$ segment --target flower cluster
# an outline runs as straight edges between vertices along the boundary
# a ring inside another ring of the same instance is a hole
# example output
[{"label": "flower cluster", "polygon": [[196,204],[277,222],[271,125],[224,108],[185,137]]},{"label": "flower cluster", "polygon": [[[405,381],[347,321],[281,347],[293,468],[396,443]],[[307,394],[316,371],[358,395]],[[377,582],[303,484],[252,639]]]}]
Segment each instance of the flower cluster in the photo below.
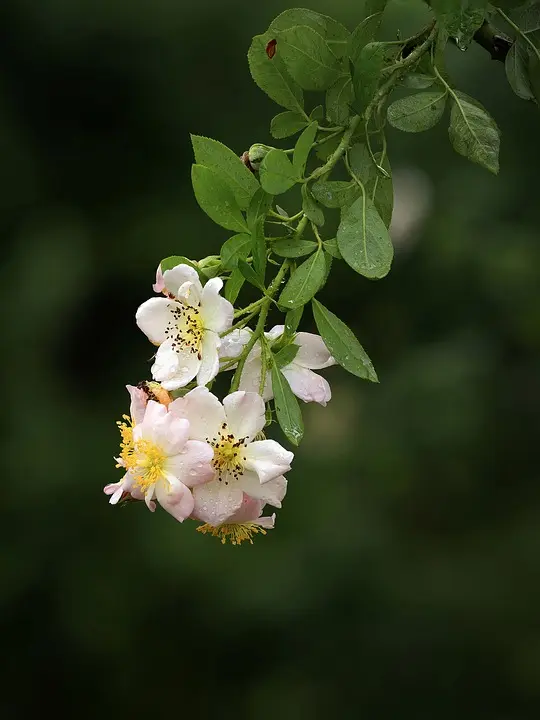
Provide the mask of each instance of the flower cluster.
[{"label": "flower cluster", "polygon": [[[131,399],[130,412],[118,424],[121,436],[120,452],[115,462],[125,472],[121,480],[103,488],[113,504],[134,500],[144,501],[152,513],[158,504],[180,522],[188,518],[200,521],[198,531],[238,544],[274,526],[275,515],[262,515],[265,505],[280,508],[288,486],[285,475],[291,468],[293,453],[263,434],[267,421],[267,402],[273,398],[267,355],[275,356],[271,349],[294,348],[280,370],[294,394],[305,402],[327,403],[332,395],[327,381],[312,371],[335,364],[321,337],[303,332],[288,336],[284,325],[258,336],[242,321],[233,328],[234,312],[232,304],[219,294],[223,285],[221,278],[210,278],[203,284],[197,269],[182,262],[163,272],[158,268],[154,290],[162,297],[153,297],[140,306],[136,314],[137,324],[157,348],[151,371],[153,380],[127,387]],[[219,371],[235,369],[236,387],[221,401],[209,389]]]}]

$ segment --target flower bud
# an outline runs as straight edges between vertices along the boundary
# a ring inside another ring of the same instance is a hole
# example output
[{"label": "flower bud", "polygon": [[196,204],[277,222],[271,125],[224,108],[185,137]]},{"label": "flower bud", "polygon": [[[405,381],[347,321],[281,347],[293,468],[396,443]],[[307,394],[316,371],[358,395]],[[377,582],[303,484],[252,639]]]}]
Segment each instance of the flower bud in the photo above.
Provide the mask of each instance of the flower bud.
[{"label": "flower bud", "polygon": [[262,161],[269,151],[275,148],[271,147],[263,144],[257,143],[250,147],[248,154],[248,158],[251,166],[254,170],[258,170]]}]

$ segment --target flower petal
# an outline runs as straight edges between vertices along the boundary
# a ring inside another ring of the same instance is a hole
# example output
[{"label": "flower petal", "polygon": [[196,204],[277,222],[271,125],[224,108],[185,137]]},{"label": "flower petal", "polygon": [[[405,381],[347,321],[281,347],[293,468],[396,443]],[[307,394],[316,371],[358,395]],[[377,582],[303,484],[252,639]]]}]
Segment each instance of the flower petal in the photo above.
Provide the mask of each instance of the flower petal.
[{"label": "flower petal", "polygon": [[152,298],[140,305],[136,313],[136,322],[138,326],[147,336],[152,343],[159,345],[166,340],[166,336],[165,332],[171,320],[175,321],[171,312],[178,308],[178,303],[172,300],[159,297],[161,298]]},{"label": "flower petal", "polygon": [[156,273],[156,277],[155,282],[153,285],[153,290],[157,293],[161,293],[165,289],[165,285],[162,271],[161,270],[161,264],[159,264]]},{"label": "flower petal", "polygon": [[262,527],[268,529],[273,529],[275,525],[276,514],[274,513],[270,516],[259,517],[255,522]]},{"label": "flower petal", "polygon": [[263,501],[254,498],[244,493],[242,504],[236,512],[228,518],[227,523],[240,523],[256,521],[259,517],[264,506]]},{"label": "flower petal", "polygon": [[237,391],[225,397],[223,402],[229,428],[237,439],[243,437],[251,440],[256,434],[262,430],[265,424],[265,406],[263,398],[256,393],[252,392]]},{"label": "flower petal", "polygon": [[202,289],[197,271],[193,268],[186,264],[180,264],[166,271],[163,274],[164,287],[173,295],[178,296],[178,290],[184,283],[189,282],[199,286]]},{"label": "flower petal", "polygon": [[180,347],[177,345],[173,348],[174,339],[168,339],[159,347],[156,354],[154,363],[151,370],[154,380],[161,383],[164,389],[169,390],[174,390],[185,386],[197,375],[201,362],[198,358],[197,354],[190,351],[189,349]]},{"label": "flower petal", "polygon": [[160,505],[177,520],[181,522],[188,517],[192,513],[194,505],[193,497],[188,487],[172,476],[167,476],[167,481],[162,481],[156,484],[156,497]]},{"label": "flower petal", "polygon": [[193,489],[193,495],[195,503],[193,514],[196,518],[215,526],[223,523],[241,507],[243,500],[243,493],[241,489],[237,488],[231,488],[218,480],[216,480],[197,486]]},{"label": "flower petal", "polygon": [[187,393],[184,397],[174,400],[169,406],[169,412],[177,417],[187,418],[190,423],[190,438],[202,441],[210,440],[217,435],[218,430],[225,420],[225,411],[217,397],[204,387],[199,387]]},{"label": "flower petal", "polygon": [[320,336],[310,333],[300,332],[295,336],[294,343],[300,347],[294,359],[294,363],[310,369],[320,369],[337,364]]},{"label": "flower petal", "polygon": [[[253,360],[246,362],[242,372],[239,389],[248,392],[252,392],[259,393],[260,388],[262,365],[260,357],[253,358]],[[265,401],[270,400],[273,396],[270,371],[266,372],[265,385],[263,393],[263,398]]]},{"label": "flower petal", "polygon": [[245,455],[246,459],[245,466],[246,469],[257,473],[260,483],[265,483],[285,473],[290,469],[294,454],[284,448],[274,440],[263,440],[250,443],[245,450]]},{"label": "flower petal", "polygon": [[126,389],[128,390],[131,399],[130,410],[130,415],[134,423],[137,424],[141,422],[144,416],[148,399],[147,394],[141,388],[130,385],[126,385]]},{"label": "flower petal", "polygon": [[331,390],[329,384],[326,379],[310,370],[293,362],[281,369],[284,375],[288,381],[292,390],[295,395],[305,402],[317,402],[324,407],[331,398]]},{"label": "flower petal", "polygon": [[234,311],[233,305],[227,300],[218,294],[224,284],[220,277],[208,280],[203,289],[201,299],[201,317],[204,327],[217,333],[223,332],[231,327],[233,319]]},{"label": "flower petal", "polygon": [[[219,348],[219,355],[220,359],[229,359],[238,357],[249,340],[251,336],[251,330],[245,328],[240,329],[236,329],[221,338],[221,344]],[[237,366],[232,366],[230,369]]]},{"label": "flower petal", "polygon": [[240,483],[244,492],[254,498],[258,499],[275,507],[280,508],[287,489],[287,481],[283,475],[261,484],[256,473],[248,471],[241,477]]},{"label": "flower petal", "polygon": [[[210,481],[214,478],[215,472],[214,468],[210,464],[214,454],[211,446],[205,442],[194,440],[188,440],[182,451],[178,454],[168,458],[165,467],[166,471],[178,479],[188,487],[192,487],[198,484]],[[180,423],[185,421],[177,419]]]},{"label": "flower petal", "polygon": [[265,333],[265,337],[272,342],[278,339],[284,333],[285,325],[276,325],[269,331]]},{"label": "flower petal", "polygon": [[182,284],[177,291],[177,298],[185,305],[190,306],[199,309],[202,289],[200,282],[196,283],[190,282],[189,281]]},{"label": "flower petal", "polygon": [[221,342],[218,333],[206,329],[202,337],[202,341],[200,350],[201,354],[201,362],[197,377],[197,385],[202,386],[207,384],[217,376],[219,369],[219,361],[218,350]]}]

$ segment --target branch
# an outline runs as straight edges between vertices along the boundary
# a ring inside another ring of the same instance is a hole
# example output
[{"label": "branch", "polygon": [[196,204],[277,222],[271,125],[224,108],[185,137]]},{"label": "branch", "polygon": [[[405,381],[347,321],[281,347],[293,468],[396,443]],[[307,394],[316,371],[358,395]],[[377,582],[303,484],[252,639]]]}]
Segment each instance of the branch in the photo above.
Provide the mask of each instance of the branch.
[{"label": "branch", "polygon": [[475,32],[474,37],[475,42],[489,52],[493,60],[504,62],[509,51],[512,46],[513,42],[509,37],[501,33],[487,21],[484,21],[481,27]]}]

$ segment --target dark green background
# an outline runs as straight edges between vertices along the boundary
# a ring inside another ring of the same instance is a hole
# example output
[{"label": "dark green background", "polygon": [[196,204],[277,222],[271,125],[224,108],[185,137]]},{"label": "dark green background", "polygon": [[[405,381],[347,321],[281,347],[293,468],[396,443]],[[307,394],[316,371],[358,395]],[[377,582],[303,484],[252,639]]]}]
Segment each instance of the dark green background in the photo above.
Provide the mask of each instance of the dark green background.
[{"label": "dark green background", "polygon": [[[433,186],[432,209],[421,229],[399,247],[391,275],[380,283],[364,280],[338,262],[320,298],[355,329],[378,369],[381,385],[366,384],[336,368],[326,371],[335,395],[328,408],[305,407],[306,436],[288,479],[290,489],[274,530],[252,546],[226,547],[159,512],[153,517],[141,506],[111,509],[101,487],[119,477],[112,458],[119,444],[114,421],[128,408],[124,385],[147,377],[152,348],[133,322],[137,305],[150,296],[154,270],[161,257],[177,252],[194,258],[217,252],[226,237],[197,207],[190,187],[190,131],[218,138],[240,153],[255,141],[271,142],[267,127],[277,109],[251,81],[245,57],[252,35],[263,31],[286,2],[146,0],[3,0],[0,9],[0,179],[3,420],[1,581],[3,718],[42,717],[46,709],[61,717],[312,718],[519,720],[538,717],[540,698],[540,491],[538,470],[540,318],[538,176],[540,149],[538,108],[517,99],[506,85],[503,66],[479,48],[449,50],[449,64],[457,85],[487,105],[502,129],[501,174],[496,178],[451,152],[444,123],[419,136],[389,132],[389,150],[394,169],[420,168]],[[387,13],[387,38],[422,26],[421,4],[401,1]],[[361,17],[361,2],[316,0],[309,7],[332,14],[352,28]]]}]

